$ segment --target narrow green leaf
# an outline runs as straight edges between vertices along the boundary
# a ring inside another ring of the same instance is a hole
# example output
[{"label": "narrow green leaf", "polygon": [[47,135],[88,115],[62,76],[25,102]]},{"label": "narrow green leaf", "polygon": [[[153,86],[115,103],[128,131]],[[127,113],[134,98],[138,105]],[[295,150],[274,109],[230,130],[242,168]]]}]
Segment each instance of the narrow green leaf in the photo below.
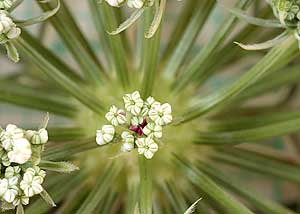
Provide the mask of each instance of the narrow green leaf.
[{"label": "narrow green leaf", "polygon": [[40,164],[39,166],[43,169],[51,171],[59,172],[64,173],[69,173],[74,171],[79,170],[79,167],[71,163],[67,162],[57,162],[41,160]]},{"label": "narrow green leaf", "polygon": [[218,181],[220,184],[244,198],[251,203],[258,209],[263,213],[272,213],[289,214],[293,213],[292,211],[286,208],[275,202],[274,202],[252,190],[246,187],[235,179],[233,179],[233,176],[229,176],[224,174],[218,169],[207,163],[202,162],[200,163],[202,164],[198,165],[199,169]]},{"label": "narrow green leaf", "polygon": [[159,27],[161,23],[162,19],[166,4],[166,0],[160,0],[159,4],[159,6],[157,1],[154,3],[155,5],[156,10],[155,13],[153,20],[149,28],[148,32],[146,32],[145,37],[149,39],[150,38],[155,34]]},{"label": "narrow green leaf", "polygon": [[138,203],[139,193],[138,185],[134,183],[128,186],[127,194],[125,206],[126,206],[125,211],[126,214],[130,214],[134,213],[136,207],[138,207]]},{"label": "narrow green leaf", "polygon": [[202,198],[199,199],[195,202],[188,208],[184,214],[190,214],[194,213],[196,208],[198,204]]},{"label": "narrow green leaf", "polygon": [[48,191],[44,190],[40,193],[40,195],[47,204],[53,207],[56,207],[56,205],[52,198],[51,197],[47,192]]},{"label": "narrow green leaf", "polygon": [[[222,105],[230,103],[234,97],[235,97],[245,90],[251,85],[255,83],[259,80],[265,75],[269,75],[274,71],[273,66],[277,63],[284,59],[286,55],[291,55],[291,53],[297,53],[297,49],[294,38],[291,36],[279,45],[275,47],[263,58],[241,77],[232,84],[228,86],[222,88],[218,90],[212,94],[205,97],[199,100],[198,104],[194,105],[183,117],[185,118],[183,122],[186,122],[197,118],[208,112],[209,112],[218,107],[221,107]],[[285,60],[284,63],[288,63]]]},{"label": "narrow green leaf", "polygon": [[56,14],[60,8],[60,0],[56,0],[56,2],[57,6],[52,9],[43,13],[43,14],[37,17],[32,18],[25,20],[14,20],[14,21],[17,25],[18,26],[23,27],[32,25],[43,22],[50,18]]},{"label": "narrow green leaf", "polygon": [[279,35],[273,39],[267,41],[262,43],[254,44],[244,44],[237,42],[234,43],[238,45],[242,48],[246,50],[262,50],[271,48],[277,45],[278,45],[285,40],[286,40],[287,36],[287,32],[283,32],[283,33]]},{"label": "narrow green leaf", "polygon": [[239,18],[247,22],[247,23],[263,27],[278,28],[285,28],[279,21],[275,19],[276,20],[271,20],[258,18],[247,15],[246,12],[237,8],[230,8],[222,4],[223,7],[228,10],[233,14]]},{"label": "narrow green leaf", "polygon": [[71,141],[82,140],[87,138],[85,129],[77,127],[50,127],[47,129],[49,133],[49,139],[53,142],[62,142]]},{"label": "narrow green leaf", "polygon": [[18,51],[12,42],[8,42],[4,44],[6,45],[5,46],[7,51],[7,55],[10,59],[16,63],[19,61],[19,56]]},{"label": "narrow green leaf", "polygon": [[176,184],[168,182],[165,182],[162,186],[163,191],[166,196],[168,200],[171,205],[172,211],[173,209],[174,214],[181,214],[185,211],[187,206],[188,206],[185,199],[184,198],[183,194],[180,191]]},{"label": "narrow green leaf", "polygon": [[143,8],[139,9],[138,9],[133,12],[128,19],[127,19],[122,23],[121,23],[117,29],[110,32],[109,33],[109,34],[114,35],[116,35],[120,33],[128,28],[137,21],[142,14],[143,14],[145,9]]},{"label": "narrow green leaf", "polygon": [[184,175],[188,175],[187,178],[198,187],[206,194],[212,198],[222,209],[225,213],[245,214],[249,214],[252,213],[251,211],[242,204],[234,199],[233,197],[226,192],[216,184],[205,174],[201,171],[194,167],[192,163],[190,163],[185,160],[180,159],[176,156],[175,161],[181,169],[186,174]]},{"label": "narrow green leaf", "polygon": [[152,212],[152,177],[150,167],[150,161],[146,159],[145,158],[145,157],[140,155],[139,160],[139,164],[140,184],[139,186],[140,190],[140,196],[139,194],[140,199],[139,204],[139,208],[140,214],[151,214]]}]

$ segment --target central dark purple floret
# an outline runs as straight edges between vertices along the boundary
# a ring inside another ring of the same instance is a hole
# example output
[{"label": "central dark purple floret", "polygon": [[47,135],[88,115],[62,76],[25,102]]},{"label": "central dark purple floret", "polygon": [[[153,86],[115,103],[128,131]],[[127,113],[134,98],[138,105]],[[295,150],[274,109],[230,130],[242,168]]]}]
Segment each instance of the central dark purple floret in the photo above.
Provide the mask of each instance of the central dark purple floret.
[{"label": "central dark purple floret", "polygon": [[130,127],[129,129],[134,132],[138,135],[140,136],[143,135],[143,131],[142,131],[144,127],[148,124],[145,118],[142,123],[136,126],[130,126]]}]

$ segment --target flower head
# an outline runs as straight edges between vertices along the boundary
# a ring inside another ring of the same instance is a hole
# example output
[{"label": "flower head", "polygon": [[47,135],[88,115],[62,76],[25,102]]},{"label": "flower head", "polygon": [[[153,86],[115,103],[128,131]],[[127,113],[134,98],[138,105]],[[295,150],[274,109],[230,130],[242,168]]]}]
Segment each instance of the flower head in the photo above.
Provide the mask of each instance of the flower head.
[{"label": "flower head", "polygon": [[157,105],[149,111],[149,115],[150,119],[154,121],[156,124],[161,125],[161,126],[166,125],[172,122],[172,109],[170,104],[166,103],[165,104],[159,105]]},{"label": "flower head", "polygon": [[136,140],[136,144],[138,147],[138,152],[139,154],[143,154],[147,159],[151,159],[154,155],[155,151],[156,153],[158,149],[158,146],[154,141],[152,138],[146,137],[148,138],[139,138]]},{"label": "flower head", "polygon": [[96,136],[96,140],[97,144],[102,145],[106,144],[112,141],[114,137],[115,133],[115,128],[111,125],[104,125],[101,130],[97,130]]},{"label": "flower head", "polygon": [[162,126],[159,125],[152,122],[150,123],[148,123],[143,129],[143,133],[149,137],[152,138],[161,138],[162,136]]},{"label": "flower head", "polygon": [[9,152],[8,153],[8,157],[10,161],[15,163],[22,164],[26,163],[31,157],[32,152],[31,147],[31,145],[28,140],[24,138],[22,138],[14,140],[13,145],[13,150]]},{"label": "flower head", "polygon": [[26,131],[26,136],[32,144],[38,144],[36,145],[43,144],[44,144],[48,142],[48,133],[46,129],[44,128],[41,129],[37,131],[30,130]]},{"label": "flower head", "polygon": [[14,141],[20,139],[24,137],[24,133],[22,129],[18,128],[16,125],[8,124],[4,132],[3,130],[0,135],[0,140],[2,143],[2,147],[6,150],[8,151],[11,150],[13,145]]},{"label": "flower head", "polygon": [[126,114],[124,110],[123,109],[119,109],[115,106],[113,105],[110,109],[110,110],[105,116],[108,121],[111,122],[112,125],[115,126],[121,125],[126,123],[127,119],[126,118]]},{"label": "flower head", "polygon": [[123,98],[126,110],[130,112],[132,114],[136,116],[139,115],[144,104],[142,98],[141,100],[140,93],[137,91],[136,91],[131,94],[126,94]]}]

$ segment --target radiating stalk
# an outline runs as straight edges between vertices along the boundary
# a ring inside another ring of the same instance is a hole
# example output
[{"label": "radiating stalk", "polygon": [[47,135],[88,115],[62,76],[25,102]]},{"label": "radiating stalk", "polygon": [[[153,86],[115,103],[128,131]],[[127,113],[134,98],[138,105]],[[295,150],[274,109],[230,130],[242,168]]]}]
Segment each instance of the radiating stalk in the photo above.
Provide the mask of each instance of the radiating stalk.
[{"label": "radiating stalk", "polygon": [[[220,24],[220,28],[217,30],[215,34],[210,40],[193,59],[189,64],[182,75],[179,75],[173,85],[173,89],[175,92],[184,89],[188,84],[189,86],[189,82],[194,80],[205,71],[205,64],[208,59],[214,54],[218,47],[222,44],[234,27],[237,19],[235,16],[231,15],[224,22]],[[239,0],[236,6],[236,7],[241,8],[243,8],[247,6],[249,2],[249,0]]]},{"label": "radiating stalk", "polygon": [[183,196],[178,190],[178,188],[175,184],[171,185],[171,184],[167,182],[162,186],[164,191],[173,209],[174,213],[180,214],[184,213],[188,206],[187,205],[186,201]]},{"label": "radiating stalk", "polygon": [[140,214],[152,214],[152,177],[150,167],[149,169],[151,161],[147,160],[144,156],[140,156],[139,159],[139,164],[140,184],[140,196],[139,206]]},{"label": "radiating stalk", "polygon": [[255,156],[248,155],[244,153],[238,152],[232,152],[229,150],[222,150],[219,152],[208,154],[212,159],[222,163],[233,165],[239,167],[240,169],[244,169],[259,173],[265,176],[269,176],[278,179],[286,180],[291,182],[300,183],[300,171],[299,167],[279,162],[280,161],[274,161],[259,157],[254,155]]},{"label": "radiating stalk", "polygon": [[53,80],[53,81],[83,104],[85,105],[93,111],[100,114],[102,113],[102,108],[101,101],[89,90],[85,88],[81,85],[71,79],[61,71],[62,67],[58,66],[58,64],[54,62],[50,59],[46,58],[47,55],[42,55],[39,48],[40,46],[37,40],[32,37],[28,35],[28,36],[20,38],[14,41],[15,44],[22,53],[24,53],[24,56],[28,59],[34,64],[40,68],[39,71],[43,73],[48,76],[48,78]]},{"label": "radiating stalk", "polygon": [[289,36],[286,41],[275,47],[262,59],[247,72],[243,75],[237,80],[229,86],[226,86],[207,96],[198,100],[198,104],[193,105],[188,112],[183,115],[183,123],[197,118],[213,110],[218,107],[221,107],[232,102],[233,98],[237,96],[245,90],[250,86],[268,74],[269,75],[273,72],[275,72],[274,65],[284,60],[285,63],[287,63],[286,58],[287,55],[296,54],[297,52],[297,46],[295,40],[293,36]]},{"label": "radiating stalk", "polygon": [[188,53],[191,49],[199,33],[203,27],[216,2],[213,0],[205,0],[200,2],[202,3],[196,7],[198,7],[198,8],[194,14],[189,22],[187,27],[181,39],[176,45],[176,47],[173,53],[168,61],[164,71],[168,75],[169,75],[173,76],[182,64],[189,54]]},{"label": "radiating stalk", "polygon": [[128,186],[127,194],[126,199],[125,208],[125,212],[126,214],[130,214],[134,213],[136,208],[138,208],[139,200],[139,189],[138,185],[134,184],[132,184]]},{"label": "radiating stalk", "polygon": [[[150,95],[151,95],[157,75],[158,67],[158,63],[159,51],[161,34],[160,29],[159,29],[151,39],[144,38],[143,45],[143,58],[142,62],[143,78],[141,89],[141,93],[143,98],[145,98]],[[144,16],[144,32],[148,32],[148,26],[149,26],[151,22],[153,17],[153,12],[150,8],[145,11]]]},{"label": "radiating stalk", "polygon": [[[80,29],[77,25],[71,13],[68,8],[64,3],[64,1],[61,1],[61,7],[58,13],[53,17],[50,20],[56,30],[59,34],[61,38],[69,49],[75,60],[81,68],[82,71],[88,81],[95,84],[100,84],[101,80],[101,74],[103,78],[106,75],[101,64],[99,62],[96,56],[90,47],[88,42],[83,35]],[[51,3],[46,4],[44,3],[38,3],[43,10],[47,10],[52,7]]]},{"label": "radiating stalk", "polygon": [[204,162],[199,165],[198,164],[199,169],[218,181],[221,185],[236,193],[251,203],[259,210],[263,213],[271,213],[286,214],[290,214],[293,212],[292,211],[282,206],[278,203],[274,202],[263,196],[255,192],[248,188],[244,187],[244,185],[237,181],[238,180],[233,179],[233,176],[229,176],[224,174],[218,169],[212,165]]},{"label": "radiating stalk", "polygon": [[47,129],[49,133],[49,138],[52,142],[56,142],[73,141],[86,139],[86,137],[87,137],[84,129],[76,127],[48,127]]},{"label": "radiating stalk", "polygon": [[87,214],[91,214],[95,213],[94,211],[103,198],[104,198],[111,187],[113,180],[119,172],[119,168],[118,168],[113,164],[112,164],[105,169],[100,177],[97,177],[96,185],[94,186],[88,196],[77,211],[76,214],[83,214],[81,213]]},{"label": "radiating stalk", "polygon": [[269,124],[264,125],[266,126],[261,126],[254,128],[244,129],[235,131],[219,132],[210,132],[212,133],[199,132],[197,138],[194,142],[199,144],[222,145],[231,144],[235,144],[247,142],[257,142],[268,139],[272,137],[280,136],[299,131],[300,129],[300,118],[295,117],[291,119],[287,119],[280,122],[276,122]]},{"label": "radiating stalk", "polygon": [[168,59],[171,53],[173,53],[177,45],[186,29],[191,18],[193,13],[198,10],[197,9],[199,4],[199,1],[186,1],[184,6],[177,18],[176,23],[175,21],[176,24],[170,35],[170,37],[168,41],[168,43],[164,51],[162,61],[164,61]]},{"label": "radiating stalk", "polygon": [[[122,40],[121,35],[117,34],[119,35],[107,35],[112,56],[113,60],[114,67],[116,71],[117,75],[117,77],[124,88],[128,88],[130,80],[129,79],[129,71],[126,59],[126,51],[123,44]],[[102,22],[104,26],[104,30],[107,32],[111,32],[112,31],[117,27],[118,23],[112,8],[108,5],[106,3],[100,4],[98,2],[97,6],[97,10]],[[99,1],[95,0],[93,1],[97,2]]]},{"label": "radiating stalk", "polygon": [[206,194],[213,199],[216,204],[221,207],[224,213],[247,214],[252,214],[252,212],[242,204],[236,200],[230,195],[221,188],[212,180],[205,174],[201,171],[194,167],[192,163],[188,162],[185,160],[179,159],[177,156],[174,160],[182,170],[188,179],[204,192]]},{"label": "radiating stalk", "polygon": [[60,96],[56,96],[52,94],[40,91],[36,89],[25,86],[18,85],[9,81],[0,81],[0,101],[9,103],[38,110],[49,112],[67,117],[75,117],[78,111],[71,103],[73,103],[67,98]]}]

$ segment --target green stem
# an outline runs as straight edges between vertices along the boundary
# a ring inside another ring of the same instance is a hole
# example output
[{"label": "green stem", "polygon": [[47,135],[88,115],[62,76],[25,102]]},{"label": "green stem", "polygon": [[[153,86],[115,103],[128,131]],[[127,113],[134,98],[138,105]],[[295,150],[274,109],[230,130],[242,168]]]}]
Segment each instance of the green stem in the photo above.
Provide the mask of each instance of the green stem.
[{"label": "green stem", "polygon": [[[141,89],[142,97],[145,98],[151,94],[154,86],[155,80],[156,75],[158,70],[158,62],[159,50],[161,34],[160,30],[161,26],[160,27],[154,36],[150,39],[144,38],[143,43],[143,58],[142,65],[143,75],[144,73]],[[153,13],[152,8],[148,8],[144,13],[144,32],[147,32],[149,26],[153,17]]]},{"label": "green stem", "polygon": [[[280,62],[288,63],[288,60],[285,59],[287,55],[295,54],[297,50],[297,46],[295,42],[294,36],[289,36],[284,42],[275,47],[261,60],[246,73],[232,84],[218,90],[214,93],[203,98],[198,100],[198,104],[194,105],[188,112],[183,115],[183,122],[187,122],[191,120],[195,119],[214,109],[218,107],[219,108],[229,103],[236,97],[250,86],[260,80],[261,78],[274,72],[274,65]],[[294,59],[291,56],[289,60]]]},{"label": "green stem", "polygon": [[101,114],[103,109],[101,104],[102,102],[88,89],[84,88],[84,86],[79,84],[71,79],[67,76],[60,70],[64,68],[62,68],[57,65],[47,58],[46,59],[47,55],[41,55],[38,43],[39,44],[37,40],[28,34],[26,37],[19,38],[19,39],[14,41],[19,50],[24,53],[24,56],[41,69],[38,70],[48,76],[48,78],[53,80],[53,81],[83,104],[89,108],[96,113]]},{"label": "green stem", "polygon": [[140,214],[152,214],[152,180],[151,171],[149,167],[150,163],[150,161],[146,159],[145,158],[144,156],[140,156],[139,159],[139,163],[140,183],[140,203],[139,201]]},{"label": "green stem", "polygon": [[[53,17],[50,20],[56,30],[59,34],[63,41],[69,49],[74,58],[81,68],[87,80],[97,85],[99,85],[101,81],[100,80],[101,74],[103,74],[107,77],[102,66],[99,62],[93,51],[89,45],[89,44],[83,35],[80,29],[77,25],[71,13],[68,8],[62,0],[61,2],[61,7],[58,13]],[[40,7],[44,10],[48,10],[53,7],[51,4],[39,3]]]}]

